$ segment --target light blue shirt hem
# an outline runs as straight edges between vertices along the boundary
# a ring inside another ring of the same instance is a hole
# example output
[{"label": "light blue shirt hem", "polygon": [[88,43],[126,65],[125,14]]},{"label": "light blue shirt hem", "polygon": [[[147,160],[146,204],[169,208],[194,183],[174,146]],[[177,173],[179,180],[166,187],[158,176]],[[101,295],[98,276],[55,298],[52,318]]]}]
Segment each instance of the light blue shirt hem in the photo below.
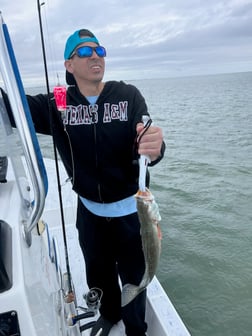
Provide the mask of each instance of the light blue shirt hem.
[{"label": "light blue shirt hem", "polygon": [[106,217],[120,217],[132,214],[133,213],[137,212],[135,196],[131,196],[122,200],[116,202],[108,203],[98,203],[79,196],[82,202],[87,209],[94,214],[99,216]]}]

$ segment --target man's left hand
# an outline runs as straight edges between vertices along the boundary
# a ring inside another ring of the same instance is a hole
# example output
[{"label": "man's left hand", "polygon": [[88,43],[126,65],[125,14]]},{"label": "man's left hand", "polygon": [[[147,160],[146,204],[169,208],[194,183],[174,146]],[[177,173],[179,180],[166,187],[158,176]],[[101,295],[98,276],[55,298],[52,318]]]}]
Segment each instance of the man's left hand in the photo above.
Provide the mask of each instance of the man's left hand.
[{"label": "man's left hand", "polygon": [[[162,130],[160,127],[154,126],[150,126],[146,132],[145,132],[141,138],[139,143],[138,144],[138,153],[141,155],[145,155],[149,156],[151,161],[154,161],[160,156],[161,152],[161,148],[163,140],[163,135]],[[136,127],[136,130],[139,138],[144,130],[144,126],[143,123],[138,123]]]}]

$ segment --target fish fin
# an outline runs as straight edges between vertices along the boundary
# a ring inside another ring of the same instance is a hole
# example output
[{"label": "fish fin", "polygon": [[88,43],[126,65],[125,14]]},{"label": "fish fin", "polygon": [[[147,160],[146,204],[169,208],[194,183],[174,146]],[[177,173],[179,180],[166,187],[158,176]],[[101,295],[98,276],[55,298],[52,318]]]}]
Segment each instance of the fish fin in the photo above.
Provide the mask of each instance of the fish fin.
[{"label": "fish fin", "polygon": [[158,237],[161,241],[162,239],[162,232],[160,227],[157,223],[157,227]]}]

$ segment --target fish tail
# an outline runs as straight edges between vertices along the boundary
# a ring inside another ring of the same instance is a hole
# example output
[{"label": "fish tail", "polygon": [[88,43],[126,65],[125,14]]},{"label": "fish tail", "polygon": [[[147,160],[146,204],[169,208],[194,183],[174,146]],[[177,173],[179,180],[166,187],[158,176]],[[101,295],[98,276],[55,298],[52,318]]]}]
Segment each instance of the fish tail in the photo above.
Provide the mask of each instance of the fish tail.
[{"label": "fish tail", "polygon": [[121,306],[123,307],[125,306],[135,299],[138,294],[144,290],[144,287],[138,286],[131,284],[126,284],[122,287],[121,302]]}]

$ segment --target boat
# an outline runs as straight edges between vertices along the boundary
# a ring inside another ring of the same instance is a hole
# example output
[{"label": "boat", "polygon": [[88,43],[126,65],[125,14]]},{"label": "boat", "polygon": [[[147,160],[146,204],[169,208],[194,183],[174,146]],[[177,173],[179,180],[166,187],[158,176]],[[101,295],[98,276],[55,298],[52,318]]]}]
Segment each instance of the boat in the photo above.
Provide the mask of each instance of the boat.
[{"label": "boat", "polygon": [[[89,289],[86,283],[84,262],[79,245],[75,226],[76,198],[61,161],[57,159],[47,159],[42,156],[38,140],[32,124],[26,99],[7,28],[1,17],[0,46],[0,71],[11,105],[16,126],[16,130],[12,129],[3,98],[0,93],[0,336],[75,336],[88,335],[99,315],[100,294],[98,289]],[[147,297],[146,320],[148,324],[148,336],[186,336],[191,335],[156,277],[154,278],[147,288]],[[119,322],[110,332],[111,336],[125,335],[123,322]]]}]

